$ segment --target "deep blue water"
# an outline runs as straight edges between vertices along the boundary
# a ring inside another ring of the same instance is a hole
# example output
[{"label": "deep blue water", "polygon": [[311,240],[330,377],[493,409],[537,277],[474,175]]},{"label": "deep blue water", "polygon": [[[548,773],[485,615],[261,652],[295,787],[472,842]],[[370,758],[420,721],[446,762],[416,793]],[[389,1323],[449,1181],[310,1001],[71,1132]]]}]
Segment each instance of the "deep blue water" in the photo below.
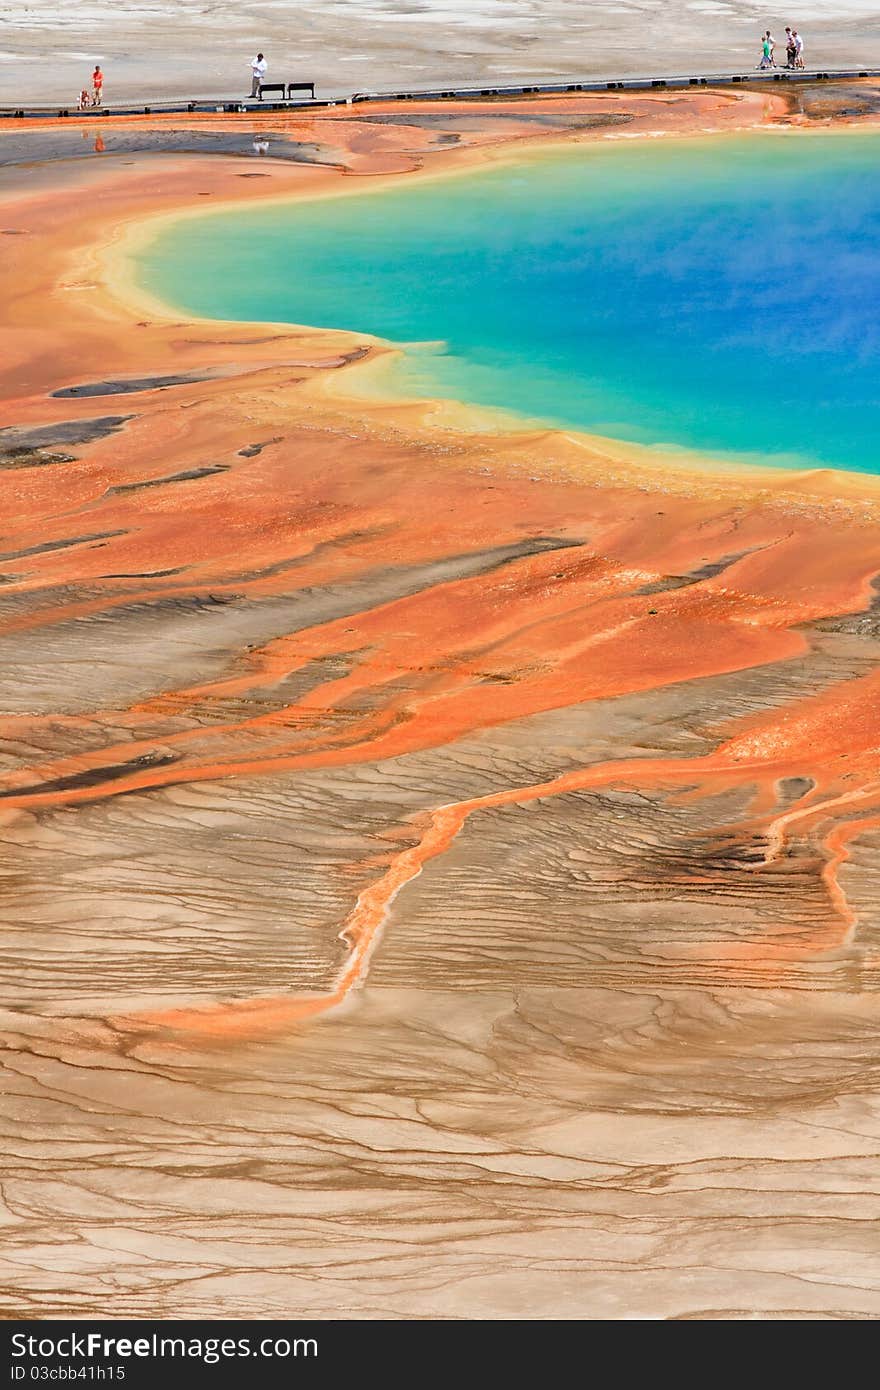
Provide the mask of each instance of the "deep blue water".
[{"label": "deep blue water", "polygon": [[682,446],[721,456],[732,453],[789,465],[816,464],[880,472],[880,135],[812,132],[677,140],[590,143],[482,171],[431,181],[402,180],[399,188],[333,199],[207,215],[169,227],[142,255],[140,273],[146,286],[189,311],[221,318],[294,322],[359,330],[401,343],[434,343],[409,351],[401,378],[406,390],[504,407],[533,417],[644,444]]}]

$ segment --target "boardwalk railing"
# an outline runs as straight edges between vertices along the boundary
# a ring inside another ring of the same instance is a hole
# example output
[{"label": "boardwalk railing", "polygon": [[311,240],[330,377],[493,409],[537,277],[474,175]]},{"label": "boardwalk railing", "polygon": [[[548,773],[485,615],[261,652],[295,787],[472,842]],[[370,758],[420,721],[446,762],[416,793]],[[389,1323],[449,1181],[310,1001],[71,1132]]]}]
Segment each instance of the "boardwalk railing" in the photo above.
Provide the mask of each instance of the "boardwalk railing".
[{"label": "boardwalk railing", "polygon": [[0,119],[35,118],[52,116],[85,118],[94,117],[161,114],[216,113],[239,114],[392,101],[476,100],[541,95],[559,95],[613,91],[639,92],[660,89],[716,88],[742,84],[768,85],[777,83],[799,85],[864,78],[880,78],[880,69],[849,68],[829,71],[773,69],[721,74],[634,77],[546,83],[433,88],[429,89],[361,92],[318,99],[268,100],[202,98],[191,100],[152,101],[148,104],[130,102],[80,109],[72,105],[45,104],[24,106],[0,105]]}]

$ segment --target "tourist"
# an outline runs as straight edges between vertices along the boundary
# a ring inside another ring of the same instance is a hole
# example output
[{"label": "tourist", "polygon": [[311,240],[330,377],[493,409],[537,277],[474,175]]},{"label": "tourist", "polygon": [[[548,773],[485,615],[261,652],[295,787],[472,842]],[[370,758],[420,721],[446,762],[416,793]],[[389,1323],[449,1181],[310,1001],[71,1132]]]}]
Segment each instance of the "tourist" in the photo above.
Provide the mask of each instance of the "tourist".
[{"label": "tourist", "polygon": [[261,85],[265,77],[267,70],[267,64],[263,54],[259,52],[251,64],[252,78],[252,86],[250,95],[252,99],[259,97]]},{"label": "tourist", "polygon": [[87,88],[82,88],[80,94],[78,104],[78,109],[83,110],[87,108],[91,105],[91,98]]},{"label": "tourist", "polygon": [[768,30],[762,37],[762,55],[756,70],[769,69],[772,65],[772,48],[770,31]]},{"label": "tourist", "polygon": [[795,47],[795,66],[799,69],[804,69],[805,65],[804,58],[804,42],[797,30],[793,30],[793,35]]},{"label": "tourist", "polygon": [[794,34],[790,26],[786,26],[785,30],[786,38],[786,53],[787,57],[786,66],[789,69],[794,69],[796,65],[796,47]]},{"label": "tourist", "polygon": [[99,64],[96,64],[92,77],[92,87],[93,91],[92,98],[92,106],[99,106],[102,104],[103,83],[103,73]]}]

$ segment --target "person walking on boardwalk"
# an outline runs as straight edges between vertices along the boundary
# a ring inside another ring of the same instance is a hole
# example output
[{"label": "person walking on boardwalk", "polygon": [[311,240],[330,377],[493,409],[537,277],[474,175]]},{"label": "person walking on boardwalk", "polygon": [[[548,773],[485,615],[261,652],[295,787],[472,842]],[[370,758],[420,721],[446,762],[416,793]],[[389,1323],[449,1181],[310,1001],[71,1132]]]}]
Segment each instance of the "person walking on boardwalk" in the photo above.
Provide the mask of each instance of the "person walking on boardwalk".
[{"label": "person walking on boardwalk", "polygon": [[775,69],[777,65],[775,58],[775,53],[776,41],[769,29],[768,30],[766,36],[767,43],[769,44],[769,50],[770,66]]},{"label": "person walking on boardwalk", "polygon": [[260,87],[265,77],[267,70],[267,64],[263,54],[259,52],[251,63],[252,79],[252,85],[250,95],[252,99],[258,97],[260,93]]},{"label": "person walking on boardwalk", "polygon": [[92,104],[99,107],[102,104],[103,84],[104,79],[100,64],[96,64],[95,68],[92,75]]},{"label": "person walking on boardwalk", "polygon": [[757,70],[769,69],[772,65],[772,48],[770,31],[767,30],[762,37],[762,55]]},{"label": "person walking on boardwalk", "polygon": [[802,70],[805,66],[804,55],[804,40],[795,29],[793,34],[795,49],[795,67]]},{"label": "person walking on boardwalk", "polygon": [[796,65],[796,46],[794,34],[790,26],[786,26],[785,30],[786,40],[786,67],[789,69],[794,69]]}]

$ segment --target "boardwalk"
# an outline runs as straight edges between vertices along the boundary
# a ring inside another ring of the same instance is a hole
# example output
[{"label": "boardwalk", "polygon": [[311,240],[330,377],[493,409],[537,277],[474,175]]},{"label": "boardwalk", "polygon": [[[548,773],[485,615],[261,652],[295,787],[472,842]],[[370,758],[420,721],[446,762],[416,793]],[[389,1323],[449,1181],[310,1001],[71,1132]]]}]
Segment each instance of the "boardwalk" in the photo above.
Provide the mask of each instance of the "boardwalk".
[{"label": "boardwalk", "polygon": [[639,92],[665,88],[679,90],[700,87],[719,88],[747,83],[760,86],[783,83],[800,85],[861,79],[880,78],[880,68],[850,68],[837,70],[790,71],[785,69],[717,74],[646,76],[535,84],[439,87],[424,89],[320,94],[317,99],[269,100],[260,101],[227,97],[205,98],[189,101],[178,100],[113,103],[81,111],[74,107],[49,103],[0,106],[0,118],[38,118],[44,116],[64,116],[91,117],[203,112],[250,113],[270,110],[324,107],[376,101],[465,99],[469,100],[577,93],[596,93],[612,90]]}]

